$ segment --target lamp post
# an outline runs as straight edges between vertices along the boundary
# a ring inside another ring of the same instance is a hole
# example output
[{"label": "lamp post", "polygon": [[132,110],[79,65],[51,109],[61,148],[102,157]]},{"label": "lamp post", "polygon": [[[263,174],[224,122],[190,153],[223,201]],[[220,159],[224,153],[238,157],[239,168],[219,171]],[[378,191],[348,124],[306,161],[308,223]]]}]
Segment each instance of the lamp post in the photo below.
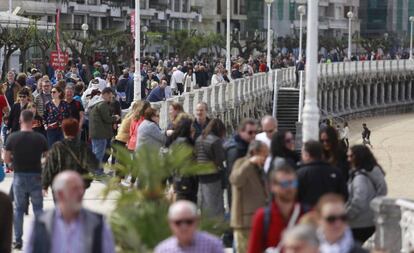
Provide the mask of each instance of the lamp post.
[{"label": "lamp post", "polygon": [[411,25],[410,40],[410,54],[409,59],[412,60],[413,58],[412,59],[413,53],[413,30],[414,16],[410,16],[409,20]]},{"label": "lamp post", "polygon": [[304,105],[302,118],[303,122],[303,142],[311,140],[318,140],[319,128],[319,122],[320,114],[317,102],[318,86],[318,15],[318,1],[308,1],[307,24],[307,42],[306,55],[307,59],[306,70],[306,84],[305,105]]},{"label": "lamp post", "polygon": [[81,25],[81,29],[83,30],[83,37],[86,41],[87,36],[87,32],[89,28],[88,24],[85,23]]},{"label": "lamp post", "polygon": [[229,0],[227,0],[227,9],[226,32],[226,68],[228,73],[230,74],[231,72],[231,63],[230,56],[231,58],[230,49],[231,51],[230,42],[230,35],[231,31],[230,22],[231,1]]},{"label": "lamp post", "polygon": [[140,50],[141,52],[140,43],[140,12],[140,0],[135,0],[135,46],[134,61],[135,65],[134,80],[134,101],[141,100],[141,82],[140,63]]},{"label": "lamp post", "polygon": [[265,2],[267,5],[268,12],[267,23],[267,62],[267,66],[270,72],[271,68],[271,49],[272,45],[271,41],[272,37],[271,32],[271,4],[272,4],[274,0],[265,0]]},{"label": "lamp post", "polygon": [[352,20],[354,16],[353,12],[349,11],[347,14],[347,16],[349,20],[349,24],[348,39],[348,60],[351,60],[351,56],[352,42]]},{"label": "lamp post", "polygon": [[306,7],[303,5],[302,5],[298,7],[298,11],[300,16],[300,22],[299,26],[300,30],[299,41],[299,53],[298,60],[301,61],[303,56],[302,53],[302,44],[303,30],[302,32],[303,26],[303,15],[304,15],[306,11]]}]

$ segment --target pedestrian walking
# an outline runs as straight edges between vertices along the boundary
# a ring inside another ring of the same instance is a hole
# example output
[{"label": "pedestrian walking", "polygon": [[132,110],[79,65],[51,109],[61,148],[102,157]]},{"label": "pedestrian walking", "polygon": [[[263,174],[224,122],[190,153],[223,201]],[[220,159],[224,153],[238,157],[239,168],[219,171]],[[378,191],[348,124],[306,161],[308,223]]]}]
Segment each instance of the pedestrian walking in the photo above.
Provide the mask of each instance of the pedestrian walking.
[{"label": "pedestrian walking", "polygon": [[67,170],[72,170],[76,171],[84,177],[84,185],[87,190],[91,183],[91,174],[95,172],[99,167],[99,162],[89,146],[78,138],[79,134],[79,122],[73,118],[70,118],[63,120],[62,127],[64,135],[64,140],[54,143],[49,151],[44,168],[42,172],[42,185],[44,193],[47,193],[49,186],[51,186],[54,179],[60,172]]},{"label": "pedestrian walking", "polygon": [[53,87],[51,92],[52,96],[52,100],[47,103],[46,104],[43,116],[44,118],[44,123],[46,126],[46,130],[48,142],[50,148],[54,143],[63,139],[63,133],[61,128],[63,119],[70,117],[70,109],[69,104],[64,100],[64,91],[59,87]]},{"label": "pedestrian walking", "polygon": [[362,134],[362,141],[363,145],[367,145],[371,147],[372,149],[373,147],[370,140],[370,138],[371,132],[369,128],[368,128],[366,123],[363,123],[362,125],[363,129]]},{"label": "pedestrian walking", "polygon": [[198,174],[199,182],[199,202],[202,213],[209,217],[224,218],[223,183],[223,171],[224,167],[223,163],[225,159],[225,153],[223,147],[223,140],[226,132],[224,124],[220,119],[212,119],[203,132],[201,136],[197,138],[195,146],[196,151],[197,161],[201,163],[211,163],[215,166],[213,172],[206,174]]},{"label": "pedestrian walking", "polygon": [[56,200],[56,205],[55,209],[44,212],[36,216],[30,232],[29,240],[25,248],[25,253],[51,252],[49,253],[74,252],[90,252],[115,253],[115,246],[111,230],[102,215],[83,208],[82,203],[85,190],[82,177],[76,171],[66,171],[57,175],[53,182],[53,193]]},{"label": "pedestrian walking", "polygon": [[303,145],[302,152],[302,160],[303,164],[299,167],[298,174],[299,185],[298,198],[300,202],[306,205],[310,208],[314,207],[321,196],[328,193],[336,193],[342,195],[345,200],[348,196],[348,192],[344,178],[339,170],[328,163],[322,160],[323,154],[322,145],[316,141],[308,141]]},{"label": "pedestrian walking", "polygon": [[14,170],[12,187],[15,205],[13,222],[14,226],[14,236],[15,240],[14,245],[14,249],[21,249],[23,244],[22,238],[23,232],[23,216],[27,206],[27,194],[30,197],[35,215],[39,215],[43,209],[43,201],[41,179],[42,166],[41,165],[41,158],[45,156],[48,149],[47,141],[44,136],[32,130],[33,113],[29,110],[23,110],[20,116],[20,131],[11,134],[6,141],[4,159],[6,163],[11,163]]},{"label": "pedestrian walking", "polygon": [[[113,136],[113,124],[118,121],[120,117],[117,115],[112,115],[112,112],[110,104],[114,96],[112,88],[106,87],[102,92],[100,97],[94,104],[90,104],[89,123],[89,134],[92,141],[92,150],[99,162],[102,163],[108,144],[111,140]],[[101,163],[101,167],[96,171],[96,174],[101,175],[104,173],[103,168]]]},{"label": "pedestrian walking", "polygon": [[247,252],[248,238],[250,233],[252,216],[257,209],[266,205],[268,194],[266,187],[264,167],[264,165],[269,153],[269,147],[264,143],[256,140],[250,143],[248,152],[246,156],[237,160],[231,173],[229,180],[231,184],[233,194],[231,212],[231,220],[230,224],[233,230],[236,252],[241,253]]},{"label": "pedestrian walking", "polygon": [[219,239],[207,233],[199,231],[197,229],[199,222],[199,218],[196,205],[190,201],[180,200],[171,205],[169,209],[168,216],[169,225],[172,232],[173,236],[165,240],[158,244],[154,251],[156,253],[186,252],[197,253],[224,253],[223,245]]},{"label": "pedestrian walking", "polygon": [[342,140],[347,150],[349,147],[349,140],[350,132],[348,124],[348,122],[344,122],[342,133]]},{"label": "pedestrian walking", "polygon": [[271,252],[279,252],[282,248],[282,235],[285,230],[293,227],[298,222],[300,217],[304,212],[302,206],[296,201],[298,181],[295,170],[288,165],[284,165],[276,169],[272,169],[269,176],[269,185],[272,196],[271,203],[266,207],[259,208],[255,213],[252,219],[252,229],[250,235],[247,251],[249,253],[265,252],[267,250],[273,250]]},{"label": "pedestrian walking", "polygon": [[381,167],[376,160],[369,148],[364,145],[357,145],[352,147],[348,152],[348,158],[351,165],[351,174],[348,183],[349,198],[346,207],[347,213],[354,238],[362,244],[375,232],[374,213],[370,206],[371,201],[378,196],[385,196],[387,193],[387,185],[385,181],[385,174]]}]

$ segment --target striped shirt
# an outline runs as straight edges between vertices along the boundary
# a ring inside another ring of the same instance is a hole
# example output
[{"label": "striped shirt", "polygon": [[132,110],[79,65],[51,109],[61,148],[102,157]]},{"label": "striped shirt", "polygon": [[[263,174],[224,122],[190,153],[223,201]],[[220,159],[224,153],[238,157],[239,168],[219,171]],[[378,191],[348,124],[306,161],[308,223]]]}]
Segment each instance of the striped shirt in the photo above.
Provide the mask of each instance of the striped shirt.
[{"label": "striped shirt", "polygon": [[223,243],[216,237],[204,232],[196,232],[192,243],[188,246],[180,246],[176,237],[171,237],[165,240],[159,244],[156,248],[154,252],[157,253],[224,253]]}]

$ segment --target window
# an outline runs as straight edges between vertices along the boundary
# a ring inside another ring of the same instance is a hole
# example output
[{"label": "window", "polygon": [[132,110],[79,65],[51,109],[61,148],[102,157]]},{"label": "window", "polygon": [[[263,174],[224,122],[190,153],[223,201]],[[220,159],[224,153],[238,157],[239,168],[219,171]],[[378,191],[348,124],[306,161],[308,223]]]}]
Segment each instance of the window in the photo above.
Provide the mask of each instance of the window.
[{"label": "window", "polygon": [[178,12],[180,11],[180,0],[175,0],[174,3],[174,7],[173,11]]},{"label": "window", "polygon": [[217,22],[216,27],[216,31],[217,33],[221,33],[221,22]]},{"label": "window", "polygon": [[239,0],[234,0],[233,3],[234,3],[233,10],[234,15],[235,14],[239,14],[238,10],[238,6]]},{"label": "window", "polygon": [[188,7],[189,3],[189,0],[182,0],[182,12],[188,12],[189,6]]},{"label": "window", "polygon": [[278,0],[277,7],[278,18],[279,20],[283,20],[284,16],[284,0]]},{"label": "window", "polygon": [[221,14],[221,0],[217,0],[217,14]]}]

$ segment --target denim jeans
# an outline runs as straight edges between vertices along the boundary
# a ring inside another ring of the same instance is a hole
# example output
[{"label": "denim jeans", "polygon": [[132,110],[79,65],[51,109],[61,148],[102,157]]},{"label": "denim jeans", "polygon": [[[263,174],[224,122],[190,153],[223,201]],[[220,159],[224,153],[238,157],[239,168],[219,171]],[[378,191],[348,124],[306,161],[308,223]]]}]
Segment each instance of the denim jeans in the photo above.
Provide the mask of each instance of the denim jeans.
[{"label": "denim jeans", "polygon": [[[92,151],[95,155],[99,162],[102,163],[103,157],[104,157],[107,145],[107,139],[92,139]],[[99,174],[103,173],[103,169],[101,167],[97,172],[97,174]]]},{"label": "denim jeans", "polygon": [[23,222],[25,209],[27,204],[26,199],[28,194],[30,197],[33,208],[33,211],[36,216],[40,214],[43,210],[43,199],[42,192],[41,175],[37,173],[15,173],[13,180],[14,207],[14,227],[15,241],[22,244],[23,226]]},{"label": "denim jeans", "polygon": [[49,149],[55,142],[63,140],[64,137],[61,129],[59,128],[55,128],[57,129],[47,129],[47,137]]}]

